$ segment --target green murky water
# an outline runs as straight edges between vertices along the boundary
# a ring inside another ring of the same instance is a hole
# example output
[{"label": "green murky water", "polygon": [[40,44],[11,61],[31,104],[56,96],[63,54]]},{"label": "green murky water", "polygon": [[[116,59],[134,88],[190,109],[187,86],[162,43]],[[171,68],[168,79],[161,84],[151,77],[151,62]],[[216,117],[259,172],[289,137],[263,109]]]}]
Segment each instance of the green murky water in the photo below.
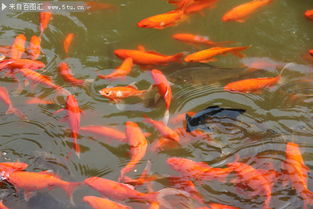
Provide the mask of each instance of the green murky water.
[{"label": "green murky water", "polygon": [[[212,166],[224,166],[239,155],[241,160],[257,168],[263,168],[264,163],[269,162],[279,169],[281,163],[285,158],[285,145],[289,140],[299,144],[307,166],[313,170],[312,134],[313,130],[313,113],[311,109],[312,97],[313,86],[312,82],[304,82],[303,79],[313,78],[313,70],[312,61],[306,59],[306,51],[313,47],[313,23],[303,17],[304,10],[313,8],[313,2],[309,0],[276,0],[248,18],[246,23],[222,22],[221,17],[229,9],[246,1],[239,0],[233,1],[220,0],[215,8],[190,16],[188,20],[177,26],[161,30],[137,28],[136,23],[144,18],[170,10],[174,7],[161,0],[107,0],[106,3],[116,4],[116,9],[90,12],[65,14],[55,14],[41,41],[44,55],[39,59],[47,64],[45,75],[51,76],[54,82],[64,87],[75,95],[82,110],[81,126],[92,125],[105,125],[124,130],[124,123],[129,120],[138,123],[143,130],[153,134],[148,138],[150,144],[158,138],[158,132],[142,121],[144,113],[155,120],[161,120],[165,110],[163,101],[155,103],[152,95],[142,100],[135,98],[127,100],[124,111],[118,110],[116,106],[98,94],[98,90],[107,86],[125,85],[135,82],[139,89],[147,89],[152,82],[151,74],[137,65],[125,80],[108,81],[97,79],[97,74],[109,74],[122,61],[113,55],[113,50],[121,48],[134,49],[138,44],[165,54],[172,54],[180,52],[191,53],[198,49],[171,39],[172,34],[181,32],[207,35],[214,41],[235,41],[234,46],[252,46],[244,52],[247,56],[243,59],[231,56],[220,56],[218,62],[208,64],[174,64],[156,67],[162,70],[172,84],[173,99],[170,111],[171,116],[190,111],[199,111],[211,105],[219,105],[225,107],[246,109],[246,113],[240,117],[240,123],[229,124],[211,123],[212,130],[210,134],[214,140],[209,142],[202,139],[192,140],[175,149],[161,152],[147,152],[144,158],[129,175],[135,178],[142,170],[149,159],[152,163],[152,173],[164,176],[179,175],[166,164],[166,158],[178,156],[205,162]],[[102,137],[81,132],[79,138],[82,153],[80,160],[73,154],[68,123],[60,121],[62,114],[54,115],[53,112],[64,107],[65,102],[64,98],[56,97],[53,90],[39,85],[35,88],[27,87],[18,95],[13,94],[18,83],[1,76],[0,84],[8,89],[13,103],[29,117],[29,122],[22,121],[14,115],[5,115],[6,105],[0,105],[0,161],[20,161],[30,164],[29,171],[52,170],[67,181],[81,181],[88,177],[95,176],[117,180],[121,169],[129,162],[128,145],[108,140]],[[243,63],[255,57],[267,58],[280,63],[295,63],[283,73],[283,82],[276,86],[256,94],[244,94],[224,92],[223,86],[232,81],[246,78],[274,76],[279,73],[273,68],[246,73]],[[83,185],[74,194],[75,206],[71,206],[62,190],[41,191],[28,202],[24,201],[23,196],[7,186],[0,192],[0,196],[11,209],[62,208],[90,208],[80,200],[85,195],[99,194]],[[207,202],[216,202],[243,208],[263,208],[264,197],[248,197],[237,192],[235,185],[212,181],[196,185]],[[39,24],[38,13],[17,13],[7,14],[3,11],[0,15],[0,45],[11,45],[16,35],[23,33],[29,40],[32,35],[39,35]],[[284,187],[275,183],[270,208],[302,208],[302,198],[289,186]],[[71,67],[76,78],[96,80],[85,88],[75,87],[65,82],[57,72],[57,64],[65,60]],[[57,102],[51,105],[27,105],[24,101],[35,96],[41,96]],[[72,33],[76,35],[68,57],[64,55],[62,43],[67,33]],[[156,191],[167,186],[163,181],[157,181],[152,185]],[[123,202],[135,208],[149,208],[143,203]],[[309,171],[309,189],[313,180]],[[172,208],[186,208],[183,203]],[[171,127],[184,127],[183,123]],[[194,203],[193,208],[201,206]],[[143,186],[139,190],[146,191]]]}]

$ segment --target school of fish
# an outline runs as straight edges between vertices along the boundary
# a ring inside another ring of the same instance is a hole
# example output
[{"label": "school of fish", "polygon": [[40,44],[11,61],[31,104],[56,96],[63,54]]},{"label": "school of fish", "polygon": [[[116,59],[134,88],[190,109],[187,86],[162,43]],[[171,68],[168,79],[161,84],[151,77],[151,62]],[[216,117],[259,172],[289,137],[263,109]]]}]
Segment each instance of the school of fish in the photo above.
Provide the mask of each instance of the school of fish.
[{"label": "school of fish", "polygon": [[[1,179],[11,184],[18,191],[22,191],[26,202],[30,200],[37,192],[45,189],[60,188],[65,192],[71,204],[75,205],[73,196],[76,189],[84,185],[89,187],[97,192],[97,197],[86,193],[81,200],[94,209],[127,209],[132,208],[120,202],[126,200],[142,202],[145,208],[177,208],[164,198],[170,196],[179,196],[193,202],[189,208],[201,209],[210,208],[232,209],[239,208],[234,205],[227,205],[222,202],[207,202],[197,187],[207,181],[215,181],[221,184],[231,184],[239,189],[248,187],[243,193],[248,198],[261,197],[263,201],[263,209],[271,208],[272,189],[276,184],[290,185],[303,200],[303,209],[313,207],[313,192],[308,184],[308,174],[310,170],[304,163],[301,147],[293,142],[286,142],[285,149],[285,159],[280,168],[257,169],[245,162],[238,156],[222,167],[213,167],[204,162],[197,162],[183,157],[173,157],[167,158],[166,163],[177,174],[163,177],[162,173],[152,174],[150,161],[136,180],[128,176],[145,157],[151,152],[156,152],[177,147],[188,139],[197,138],[211,140],[203,131],[199,130],[186,131],[185,125],[181,126],[187,118],[197,113],[191,112],[174,116],[170,114],[172,104],[175,103],[170,82],[167,77],[158,67],[172,63],[188,63],[192,62],[203,63],[215,62],[220,55],[233,55],[239,59],[245,57],[244,51],[254,46],[225,46],[231,44],[237,45],[234,40],[213,41],[204,35],[189,33],[176,33],[171,35],[173,39],[189,44],[207,48],[188,54],[181,52],[170,55],[166,55],[147,49],[139,43],[137,49],[116,49],[111,52],[123,61],[108,75],[98,74],[98,78],[90,79],[82,79],[76,78],[70,65],[64,61],[57,64],[57,71],[64,81],[71,85],[80,88],[86,87],[96,79],[107,81],[125,78],[131,71],[135,64],[150,72],[152,82],[149,89],[138,89],[135,82],[122,86],[105,86],[97,92],[120,109],[128,97],[138,97],[143,100],[150,92],[154,92],[164,104],[165,110],[160,120],[155,120],[148,115],[142,115],[142,121],[159,133],[159,137],[151,145],[148,139],[151,133],[143,131],[137,122],[131,121],[124,121],[124,130],[108,126],[96,125],[81,126],[81,121],[84,116],[76,96],[62,86],[57,85],[50,77],[44,75],[46,64],[40,61],[42,53],[41,49],[42,37],[49,28],[49,24],[53,24],[53,14],[49,12],[40,12],[39,17],[38,35],[32,35],[28,44],[26,34],[17,34],[11,46],[0,46],[1,57],[0,71],[5,72],[4,77],[9,77],[18,83],[18,92],[28,85],[41,85],[54,91],[56,96],[64,99],[63,109],[57,110],[53,115],[66,110],[66,120],[70,129],[70,138],[77,158],[83,158],[79,140],[81,134],[89,133],[99,135],[104,143],[109,143],[108,139],[129,145],[129,160],[121,170],[118,179],[109,179],[95,176],[91,176],[79,182],[66,181],[49,169],[37,172],[27,171],[28,165],[22,162],[0,162],[0,171]],[[193,13],[201,13],[213,8],[220,0],[169,0],[166,2],[176,7],[170,11],[145,18],[137,23],[137,27],[142,28],[162,29],[180,24],[192,17]],[[228,83],[223,87],[224,91],[238,93],[255,93],[279,84],[284,71],[291,65],[286,64],[274,77],[249,78]],[[221,17],[221,21],[242,24],[252,15],[260,10],[276,0],[251,0],[229,10]],[[11,102],[9,90],[0,86],[0,99],[7,109],[5,114],[14,114],[22,120],[28,120],[28,116]],[[63,48],[65,57],[70,57],[74,47],[72,46],[79,34],[69,33],[64,37]],[[90,11],[115,8],[114,5],[87,1]],[[156,190],[152,187],[154,180],[167,179],[171,186]],[[26,105],[35,104],[48,105],[54,102],[38,97],[26,101]],[[303,14],[308,20],[313,21],[313,10],[308,10]],[[147,186],[144,192],[137,190],[137,186]],[[2,200],[0,208],[8,208]],[[313,50],[308,50],[308,54],[313,56]]]}]

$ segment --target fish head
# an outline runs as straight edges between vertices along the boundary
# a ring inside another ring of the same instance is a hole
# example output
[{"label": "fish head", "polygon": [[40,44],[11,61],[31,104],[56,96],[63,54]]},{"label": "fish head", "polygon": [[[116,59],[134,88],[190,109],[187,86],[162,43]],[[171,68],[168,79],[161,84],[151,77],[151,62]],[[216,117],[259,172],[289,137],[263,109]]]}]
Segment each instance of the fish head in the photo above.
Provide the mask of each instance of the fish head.
[{"label": "fish head", "polygon": [[103,96],[109,98],[112,96],[112,90],[108,89],[109,88],[105,88],[103,89],[102,89],[98,92]]},{"label": "fish head", "polygon": [[309,54],[313,57],[313,49],[311,50],[309,50]]},{"label": "fish head", "polygon": [[151,21],[148,20],[148,19],[144,19],[142,20],[137,23],[137,27],[143,28],[147,28],[151,27]]}]

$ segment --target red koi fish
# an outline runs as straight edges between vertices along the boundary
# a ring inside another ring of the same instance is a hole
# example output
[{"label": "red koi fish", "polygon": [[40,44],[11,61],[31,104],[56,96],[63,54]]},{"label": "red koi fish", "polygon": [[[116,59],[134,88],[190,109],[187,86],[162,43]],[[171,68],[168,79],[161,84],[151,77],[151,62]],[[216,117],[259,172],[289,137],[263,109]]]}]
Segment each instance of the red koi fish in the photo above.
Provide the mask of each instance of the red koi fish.
[{"label": "red koi fish", "polygon": [[152,69],[154,70],[151,70],[151,74],[154,81],[154,87],[155,85],[158,89],[159,95],[164,98],[166,110],[164,116],[163,120],[164,124],[167,124],[169,119],[169,110],[172,98],[172,91],[169,83],[164,74],[160,71],[156,69]]},{"label": "red koi fish", "polygon": [[229,173],[232,172],[232,168],[215,168],[210,166],[203,162],[197,162],[184,158],[169,158],[168,157],[167,162],[173,169],[177,171],[184,177],[189,178],[193,178],[197,180],[215,180],[215,179],[223,182],[226,178]]},{"label": "red koi fish", "polygon": [[307,10],[306,12],[305,10],[304,16],[310,20],[313,21],[313,10]]},{"label": "red koi fish", "polygon": [[240,22],[240,23],[244,22],[247,17],[258,9],[272,2],[274,0],[254,0],[240,5],[236,7],[225,13],[223,17],[222,16],[222,21],[226,22],[227,21],[233,21]]},{"label": "red koi fish", "polygon": [[69,125],[71,129],[71,136],[73,140],[74,149],[78,157],[80,157],[80,149],[79,145],[77,141],[78,137],[78,133],[80,129],[80,117],[81,109],[80,109],[77,101],[74,95],[68,95],[67,98],[66,103],[66,107],[65,109],[67,110],[68,114]]},{"label": "red koi fish", "polygon": [[29,45],[28,52],[30,55],[32,60],[35,60],[39,58],[41,51],[41,38],[37,36],[32,36],[31,40]]},{"label": "red koi fish", "polygon": [[25,200],[29,200],[32,197],[33,193],[43,189],[49,188],[60,187],[66,192],[70,199],[71,203],[73,203],[73,200],[72,195],[77,186],[81,184],[82,183],[76,182],[68,182],[61,179],[57,176],[55,174],[44,171],[42,172],[34,172],[20,171],[16,171],[12,173],[11,173],[8,179],[9,182],[14,185],[15,188],[19,190],[22,189],[24,190],[24,196]]},{"label": "red koi fish", "polygon": [[196,209],[241,209],[236,207],[225,205],[214,203],[210,203],[209,206],[211,207],[201,207]]},{"label": "red koi fish", "polygon": [[38,83],[42,84],[51,88],[53,88],[58,91],[58,93],[62,94],[63,95],[70,95],[70,93],[65,89],[64,88],[53,83],[51,79],[47,76],[45,76],[37,72],[27,68],[23,68],[19,70],[19,71],[24,77],[36,83]]},{"label": "red koi fish", "polygon": [[94,209],[128,209],[132,209],[129,207],[116,202],[110,200],[106,198],[102,198],[94,196],[84,196],[83,199],[83,201],[87,203]]},{"label": "red koi fish", "polygon": [[70,47],[75,36],[75,34],[71,33],[69,33],[64,40],[63,45],[65,53],[68,54],[69,50]]},{"label": "red koi fish", "polygon": [[171,188],[168,188],[162,189],[157,192],[146,193],[142,193],[137,191],[130,185],[116,182],[111,180],[98,177],[91,177],[86,179],[85,179],[84,183],[97,191],[103,195],[111,199],[118,200],[123,200],[127,199],[141,201],[148,202],[152,203],[157,202],[161,205],[167,203],[167,201],[162,199],[164,196],[169,195],[183,195],[187,197],[191,196],[186,192],[179,190]]},{"label": "red koi fish", "polygon": [[139,97],[143,98],[147,90],[139,90],[136,88],[132,86],[127,86],[123,87],[116,87],[104,88],[99,91],[100,94],[105,97],[117,103],[118,102],[119,102],[123,99],[130,97],[138,96]]},{"label": "red koi fish", "polygon": [[178,33],[173,35],[172,36],[173,39],[181,41],[192,44],[201,44],[205,45],[214,46],[222,45],[230,43],[235,43],[230,41],[220,42],[214,42],[210,40],[209,40],[207,36],[196,35],[188,33]]},{"label": "red koi fish", "polygon": [[131,157],[130,161],[125,167],[121,169],[120,180],[124,179],[125,174],[132,170],[136,165],[145,155],[148,144],[148,143],[142,131],[139,126],[135,123],[130,121],[125,122],[126,130],[126,135],[130,148],[130,153]]},{"label": "red koi fish", "polygon": [[98,75],[99,78],[104,79],[114,79],[124,77],[130,73],[133,66],[133,59],[131,57],[127,57],[120,66],[116,68],[113,72],[108,75]]},{"label": "red koi fish", "polygon": [[163,29],[169,27],[174,26],[186,20],[188,18],[187,17],[182,9],[177,9],[171,11],[153,16],[146,18],[142,20],[137,23],[137,26],[143,28],[148,28]]},{"label": "red koi fish", "polygon": [[88,126],[80,127],[80,130],[83,131],[84,131],[97,134],[102,136],[117,140],[121,142],[127,142],[126,136],[125,133],[116,129],[104,126],[97,126],[92,125]]},{"label": "red koi fish", "polygon": [[239,177],[240,178],[232,180],[233,183],[244,183],[250,187],[253,191],[253,196],[258,195],[263,195],[266,197],[263,208],[265,209],[269,209],[270,202],[271,198],[272,185],[271,181],[268,180],[265,175],[264,175],[259,171],[251,166],[244,163],[236,162],[232,162],[234,163],[228,163],[228,167],[234,171],[235,172],[236,172]]},{"label": "red koi fish", "polygon": [[245,56],[239,52],[246,49],[250,47],[248,46],[244,46],[242,47],[215,47],[199,51],[192,54],[186,56],[184,60],[186,62],[195,62],[206,63],[216,61],[218,60],[214,56],[221,55],[228,53],[232,53],[232,54],[241,58]]},{"label": "red koi fish", "polygon": [[33,70],[35,70],[40,69],[45,67],[45,64],[40,61],[25,59],[7,59],[0,61],[0,70],[7,68],[11,69],[12,72],[15,69],[27,68]]},{"label": "red koi fish", "polygon": [[7,89],[4,87],[0,87],[0,98],[8,107],[8,108],[6,112],[6,114],[14,114],[23,120],[27,120],[27,116],[19,110],[13,106],[12,102],[9,96]]},{"label": "red koi fish", "polygon": [[25,51],[25,47],[26,39],[25,35],[21,34],[17,36],[16,37],[13,44],[11,48],[11,56],[9,56],[13,59],[20,59],[24,53]]},{"label": "red koi fish", "polygon": [[312,205],[313,203],[313,192],[309,190],[308,185],[308,174],[309,168],[305,165],[298,145],[294,143],[290,142],[288,142],[286,148],[286,161],[283,165],[285,171],[291,184],[297,191],[300,194],[304,201],[304,208],[307,209],[307,204]]},{"label": "red koi fish", "polygon": [[174,55],[165,55],[157,53],[152,51],[134,50],[120,49],[116,49],[118,50],[114,50],[114,54],[121,59],[127,59],[125,58],[130,57],[132,58],[134,63],[136,64],[143,65],[162,65],[167,64],[171,62],[180,62],[182,55],[183,57],[183,53],[179,53]]},{"label": "red koi fish", "polygon": [[69,82],[73,85],[81,86],[85,85],[85,82],[87,81],[77,79],[74,77],[71,71],[71,70],[67,64],[68,63],[62,62],[59,65],[59,72],[63,78],[64,80]]},{"label": "red koi fish", "polygon": [[40,12],[40,30],[41,34],[43,33],[46,28],[47,28],[50,21],[52,17],[52,13],[50,12]]},{"label": "red koi fish", "polygon": [[179,143],[180,139],[179,135],[174,131],[167,126],[162,122],[157,121],[153,120],[150,118],[146,116],[144,122],[150,123],[152,125],[159,131],[161,135],[167,138],[174,140],[174,141]]}]

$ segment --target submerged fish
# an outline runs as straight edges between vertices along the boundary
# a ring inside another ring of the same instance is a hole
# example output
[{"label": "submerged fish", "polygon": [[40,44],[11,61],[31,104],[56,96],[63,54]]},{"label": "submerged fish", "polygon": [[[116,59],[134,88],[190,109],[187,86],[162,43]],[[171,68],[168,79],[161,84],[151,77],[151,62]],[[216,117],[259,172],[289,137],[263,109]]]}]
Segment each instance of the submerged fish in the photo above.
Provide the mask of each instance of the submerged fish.
[{"label": "submerged fish", "polygon": [[307,10],[306,12],[305,10],[304,16],[308,19],[312,21],[313,21],[313,10]]},{"label": "submerged fish", "polygon": [[[186,129],[187,132],[190,132],[204,125],[209,118],[227,118],[236,119],[239,115],[244,113],[247,110],[242,109],[222,108],[218,106],[209,106],[209,107],[199,112],[193,116],[192,117],[187,114],[186,115],[187,126]],[[208,128],[207,125],[206,128]]]}]

